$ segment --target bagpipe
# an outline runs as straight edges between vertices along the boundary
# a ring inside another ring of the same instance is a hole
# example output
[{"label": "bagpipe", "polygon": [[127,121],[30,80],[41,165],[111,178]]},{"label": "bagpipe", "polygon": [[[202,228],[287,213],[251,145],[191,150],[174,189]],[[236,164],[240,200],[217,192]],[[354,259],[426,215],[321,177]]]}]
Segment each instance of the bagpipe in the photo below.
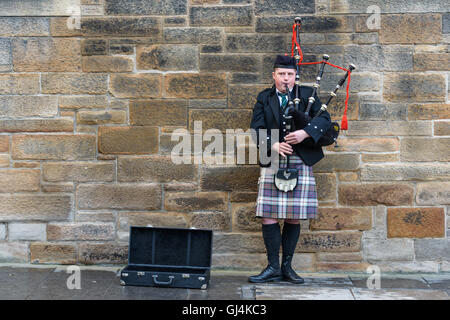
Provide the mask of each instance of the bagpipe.
[{"label": "bagpipe", "polygon": [[[286,84],[286,89],[288,100],[287,104],[282,114],[285,135],[304,128],[323,113],[328,107],[338,91],[344,84],[348,77],[344,114],[341,123],[342,130],[348,130],[347,113],[349,94],[350,74],[355,68],[354,64],[350,64],[348,69],[343,68],[332,64],[328,62],[329,56],[325,54],[322,56],[323,60],[318,62],[302,63],[303,57],[300,46],[300,34],[301,18],[296,17],[293,27],[291,57],[295,58],[296,71],[295,82],[295,94],[293,100]],[[327,102],[322,104],[319,110],[312,116],[311,109],[316,101],[316,96],[324,71],[325,64],[347,71],[330,94]],[[294,190],[298,182],[298,169],[289,169],[289,155],[287,155],[286,164],[286,168],[280,168],[274,175],[274,184],[280,191],[287,192]],[[313,85],[311,94],[306,103],[301,96],[300,83],[300,65],[315,64],[321,64],[317,75],[315,84]],[[327,146],[334,143],[337,148],[337,139],[341,128],[337,122],[332,122],[330,128],[324,132],[316,143],[311,137],[302,141],[301,144],[306,147]],[[304,110],[300,110],[302,106]]]},{"label": "bagpipe", "polygon": [[[300,45],[300,36],[301,18],[296,17],[293,29],[291,55],[295,58],[297,71],[295,79],[295,96],[293,100],[288,94],[288,104],[283,113],[284,122],[286,123],[286,132],[298,130],[305,128],[311,121],[327,109],[337,92],[343,85],[348,78],[344,113],[340,127],[337,122],[332,122],[330,127],[321,137],[316,143],[312,138],[308,138],[301,142],[304,146],[328,146],[335,142],[335,147],[338,147],[337,140],[340,130],[348,130],[347,113],[349,94],[350,74],[355,68],[354,64],[350,64],[348,69],[337,66],[328,62],[329,56],[325,54],[322,56],[323,60],[318,62],[302,63],[303,57]],[[322,104],[320,109],[312,118],[311,113],[311,109],[316,100],[315,97],[321,81],[326,63],[327,65],[346,71],[330,95],[326,103]],[[316,81],[312,88],[311,96],[308,98],[306,108],[303,104],[304,110],[300,110],[301,101],[300,90],[300,65],[310,65],[313,64],[321,64],[316,79]]]}]

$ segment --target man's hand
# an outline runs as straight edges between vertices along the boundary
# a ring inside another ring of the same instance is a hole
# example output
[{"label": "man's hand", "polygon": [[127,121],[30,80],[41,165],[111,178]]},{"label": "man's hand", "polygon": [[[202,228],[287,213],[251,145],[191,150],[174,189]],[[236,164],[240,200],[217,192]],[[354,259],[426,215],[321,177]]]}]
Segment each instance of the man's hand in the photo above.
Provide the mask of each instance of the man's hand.
[{"label": "man's hand", "polygon": [[292,155],[293,150],[292,148],[288,143],[284,142],[278,143],[280,142],[277,142],[272,145],[272,149],[284,157],[286,157],[286,154],[290,155],[291,153]]},{"label": "man's hand", "polygon": [[299,130],[292,132],[285,136],[285,139],[286,143],[291,144],[297,144],[302,142],[302,141],[310,136],[307,132],[302,129],[303,130]]}]

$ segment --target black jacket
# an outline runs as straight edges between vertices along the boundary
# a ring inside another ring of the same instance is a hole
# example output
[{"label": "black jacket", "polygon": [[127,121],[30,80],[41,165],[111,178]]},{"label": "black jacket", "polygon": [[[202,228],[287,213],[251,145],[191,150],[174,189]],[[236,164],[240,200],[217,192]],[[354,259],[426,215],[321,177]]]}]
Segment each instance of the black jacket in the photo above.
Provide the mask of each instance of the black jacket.
[{"label": "black jacket", "polygon": [[[257,97],[257,101],[254,107],[250,128],[252,129],[253,137],[259,149],[262,147],[267,148],[267,156],[270,157],[271,147],[276,141],[270,141],[270,129],[282,129],[280,120],[282,119],[281,110],[278,97],[276,93],[275,86],[261,91]],[[321,146],[317,145],[312,146],[306,146],[302,143],[292,145],[294,151],[303,161],[306,165],[311,166],[321,160],[324,156]],[[319,117],[312,119],[304,129],[311,137],[316,143],[324,132],[330,128],[331,124],[331,118],[326,109]],[[300,89],[302,100],[300,104],[300,111],[304,112],[305,107],[313,89],[311,87],[301,86]],[[315,101],[309,114],[313,117],[321,107],[321,103],[316,94]],[[267,135],[266,144],[263,140],[259,143],[259,129],[267,129]],[[279,138],[279,142],[283,142],[284,136],[280,130]],[[270,163],[265,165],[260,163],[260,166],[270,166]]]}]

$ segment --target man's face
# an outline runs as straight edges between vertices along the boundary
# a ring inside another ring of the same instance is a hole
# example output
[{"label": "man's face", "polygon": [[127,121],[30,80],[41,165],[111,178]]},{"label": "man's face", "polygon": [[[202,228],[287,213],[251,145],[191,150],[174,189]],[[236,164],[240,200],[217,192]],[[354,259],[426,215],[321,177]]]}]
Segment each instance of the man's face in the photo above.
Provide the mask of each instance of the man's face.
[{"label": "man's face", "polygon": [[294,85],[295,81],[296,70],[295,69],[285,68],[276,68],[273,73],[272,71],[273,80],[274,78],[276,88],[281,92],[285,92],[286,87],[286,83],[291,90]]}]

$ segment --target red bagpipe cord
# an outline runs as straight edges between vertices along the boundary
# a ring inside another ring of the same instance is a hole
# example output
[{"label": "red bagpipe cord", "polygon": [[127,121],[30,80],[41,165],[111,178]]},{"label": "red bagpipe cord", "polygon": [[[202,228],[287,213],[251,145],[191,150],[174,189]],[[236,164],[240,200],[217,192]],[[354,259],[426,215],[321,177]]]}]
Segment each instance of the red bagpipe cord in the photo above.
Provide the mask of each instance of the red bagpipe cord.
[{"label": "red bagpipe cord", "polygon": [[[302,51],[300,45],[297,40],[296,23],[293,26],[292,40],[291,53],[291,57],[293,57],[295,48],[297,49],[300,58],[299,61],[299,65],[309,65],[316,64],[325,63],[333,67],[346,71],[348,75],[346,90],[345,108],[341,123],[341,130],[347,130],[348,128],[347,111],[348,107],[349,93],[349,89],[351,77],[351,73],[350,70],[344,68],[330,63],[324,60],[317,62],[308,62],[302,63],[303,57]],[[298,24],[299,30],[300,32],[300,24]]]}]

